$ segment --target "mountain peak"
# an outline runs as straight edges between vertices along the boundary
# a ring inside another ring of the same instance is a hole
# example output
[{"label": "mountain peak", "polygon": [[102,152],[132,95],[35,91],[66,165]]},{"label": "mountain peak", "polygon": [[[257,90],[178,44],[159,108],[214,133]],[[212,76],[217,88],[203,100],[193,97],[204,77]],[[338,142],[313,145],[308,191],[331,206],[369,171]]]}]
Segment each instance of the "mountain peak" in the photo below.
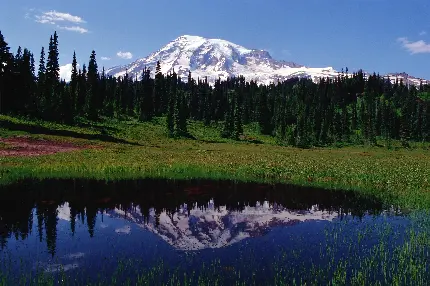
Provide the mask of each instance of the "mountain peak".
[{"label": "mountain peak", "polygon": [[178,37],[173,41],[187,40],[188,41],[200,40],[204,39],[206,39],[200,36],[192,35],[183,35]]},{"label": "mountain peak", "polygon": [[146,57],[124,66],[115,67],[107,70],[107,74],[117,76],[123,76],[127,70],[130,76],[136,77],[141,77],[141,72],[145,67],[154,72],[157,61],[161,62],[161,72],[165,74],[174,71],[182,78],[186,79],[190,70],[194,78],[208,78],[209,83],[213,83],[219,78],[224,79],[235,76],[242,75],[248,80],[253,80],[260,83],[269,83],[287,79],[292,74],[300,76],[306,74],[305,67],[292,62],[280,61],[274,60],[267,51],[259,49],[250,49],[223,39],[212,39],[194,35],[183,35],[178,37],[157,51]]},{"label": "mountain peak", "polygon": [[[253,80],[258,83],[267,84],[283,81],[294,77],[309,78],[316,81],[320,78],[332,78],[336,77],[340,74],[331,67],[312,68],[286,61],[273,59],[267,51],[259,49],[250,49],[223,39],[212,39],[194,35],[183,35],[178,37],[157,51],[144,58],[139,59],[127,65],[114,67],[107,70],[106,73],[117,77],[125,75],[126,71],[131,76],[140,78],[143,68],[149,68],[152,72],[153,77],[157,61],[160,61],[161,67],[161,72],[165,74],[175,71],[182,79],[186,80],[190,70],[194,79],[207,77],[210,84],[212,84],[219,78],[224,79],[241,75],[248,81]],[[400,77],[406,77],[411,82],[413,81],[403,74]],[[398,76],[388,75],[391,79]],[[413,83],[420,83],[415,78]]]}]

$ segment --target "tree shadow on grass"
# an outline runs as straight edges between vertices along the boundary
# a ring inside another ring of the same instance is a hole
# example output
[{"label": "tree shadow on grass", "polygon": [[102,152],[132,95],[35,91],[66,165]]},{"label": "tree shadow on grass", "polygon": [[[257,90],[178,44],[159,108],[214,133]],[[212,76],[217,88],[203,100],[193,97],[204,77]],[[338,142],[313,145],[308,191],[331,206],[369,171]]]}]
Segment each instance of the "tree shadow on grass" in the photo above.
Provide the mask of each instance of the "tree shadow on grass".
[{"label": "tree shadow on grass", "polygon": [[217,140],[213,140],[199,139],[198,142],[207,143],[225,143],[225,141]]},{"label": "tree shadow on grass", "polygon": [[258,139],[251,138],[249,139],[241,140],[244,142],[255,144],[264,144],[264,142]]},{"label": "tree shadow on grass", "polygon": [[197,138],[193,135],[189,133],[184,133],[186,134],[181,134],[181,137],[192,140],[197,140]]},{"label": "tree shadow on grass", "polygon": [[102,134],[108,132],[105,130],[113,131],[117,131],[118,129],[118,128],[106,126],[99,126],[87,123],[79,123],[75,125],[79,127],[83,127],[97,130],[101,132]]},{"label": "tree shadow on grass", "polygon": [[92,140],[99,140],[105,142],[118,143],[132,145],[141,146],[141,144],[113,137],[107,134],[105,129],[100,131],[104,134],[89,134],[79,133],[75,131],[65,130],[54,130],[41,126],[30,125],[18,123],[14,123],[9,121],[0,119],[0,126],[7,129],[11,130],[15,130],[24,131],[33,134],[43,134],[50,135],[63,136],[83,139]]},{"label": "tree shadow on grass", "polygon": [[[241,139],[239,140],[235,140],[235,142],[240,142],[244,143],[260,145],[260,144],[264,144],[266,143],[262,141],[257,139]],[[227,143],[226,141],[220,140],[212,140],[200,139],[197,141],[204,143],[211,143],[215,144],[222,143]]]}]

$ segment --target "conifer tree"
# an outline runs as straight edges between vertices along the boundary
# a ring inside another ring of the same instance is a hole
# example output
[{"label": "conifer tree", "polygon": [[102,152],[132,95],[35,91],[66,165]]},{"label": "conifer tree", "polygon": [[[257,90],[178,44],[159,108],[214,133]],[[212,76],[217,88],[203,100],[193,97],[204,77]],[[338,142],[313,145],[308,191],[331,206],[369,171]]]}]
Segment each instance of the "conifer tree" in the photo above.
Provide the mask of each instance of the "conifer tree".
[{"label": "conifer tree", "polygon": [[78,73],[78,84],[77,89],[78,89],[77,93],[76,108],[76,114],[82,116],[84,115],[85,111],[85,104],[87,92],[87,71],[85,63],[84,65],[83,63],[82,72],[79,68]]},{"label": "conifer tree", "polygon": [[174,96],[171,96],[169,99],[168,111],[166,120],[168,132],[169,132],[169,136],[173,136],[175,132],[174,114],[175,112],[175,101]]},{"label": "conifer tree", "polygon": [[106,74],[105,69],[106,68],[102,67],[102,72],[100,76],[99,86],[99,90],[98,95],[99,95],[98,100],[99,112],[100,112],[104,111],[105,105],[105,104],[107,101],[108,93],[108,89],[107,91],[108,86]]},{"label": "conifer tree", "polygon": [[401,90],[403,99],[403,103],[401,107],[400,124],[400,136],[401,142],[403,147],[409,147],[409,142],[411,138],[412,128],[413,130],[411,123],[411,118],[413,121],[413,109],[414,101],[413,97],[409,94],[406,94],[405,90],[402,88],[404,88],[401,83]]},{"label": "conifer tree", "polygon": [[22,78],[23,66],[24,68],[22,50],[21,46],[19,46],[13,60],[14,65],[13,66],[12,83],[11,83],[13,87],[13,96],[14,100],[11,102],[10,107],[10,111],[14,113],[19,113],[20,106],[21,107],[24,103],[23,98],[23,94],[24,90],[23,89]]},{"label": "conifer tree", "polygon": [[265,91],[260,91],[259,96],[259,101],[257,105],[257,111],[258,121],[260,129],[260,132],[263,134],[268,135],[272,132],[271,127],[271,120],[270,111],[268,105],[267,95]]},{"label": "conifer tree", "polygon": [[185,100],[184,91],[182,90],[178,90],[176,94],[177,96],[175,102],[174,120],[175,122],[175,131],[174,131],[176,136],[186,136],[188,135],[187,122],[187,116],[186,111]]},{"label": "conifer tree", "polygon": [[15,64],[15,65],[19,67],[20,63],[21,60],[22,62],[23,56],[21,45],[20,47],[19,45],[16,53],[14,62]]},{"label": "conifer tree", "polygon": [[235,121],[235,112],[236,106],[235,108],[236,98],[235,100],[236,95],[234,90],[230,90],[229,92],[228,90],[228,103],[226,112],[225,116],[224,127],[222,131],[221,136],[225,138],[232,138],[234,133]]},{"label": "conifer tree", "polygon": [[29,80],[30,78],[29,85],[29,91],[30,91],[28,100],[27,104],[28,104],[27,108],[27,112],[30,116],[35,117],[37,117],[37,78],[35,74],[35,61],[33,53],[29,52],[30,58],[30,70],[28,74]]},{"label": "conifer tree", "polygon": [[44,114],[44,118],[49,119],[58,119],[55,112],[55,106],[58,101],[56,97],[57,88],[59,83],[59,62],[58,41],[58,37],[56,32],[54,32],[54,36],[51,36],[49,46],[48,57],[46,65],[45,85],[44,100],[43,108]]},{"label": "conifer tree", "polygon": [[129,99],[128,99],[130,92],[129,93],[130,86],[129,75],[127,70],[125,74],[121,79],[120,96],[119,95],[120,105],[120,109],[118,113],[127,114],[132,114],[132,111],[129,110]]},{"label": "conifer tree", "polygon": [[68,124],[74,123],[73,122],[74,115],[73,96],[70,84],[68,86],[64,80],[60,84],[61,87],[60,92],[62,100],[61,101],[61,108],[62,122]]},{"label": "conifer tree", "polygon": [[73,111],[74,115],[76,112],[76,103],[78,95],[78,83],[79,81],[77,63],[76,54],[75,50],[73,54],[72,65],[72,70],[71,74],[70,87],[71,99]]},{"label": "conifer tree", "polygon": [[33,79],[35,79],[35,61],[33,53],[29,52],[30,56],[30,60],[31,72],[33,76]]},{"label": "conifer tree", "polygon": [[98,66],[96,60],[96,54],[94,49],[91,54],[88,67],[87,80],[87,113],[90,120],[98,120],[98,113],[100,108],[99,101],[99,87],[98,85],[99,81]]},{"label": "conifer tree", "polygon": [[16,53],[13,57],[13,60],[11,79],[10,83],[11,87],[10,91],[12,96],[13,100],[10,100],[8,104],[7,104],[9,112],[15,113],[15,114],[19,113],[20,106],[23,106],[23,87],[22,82],[21,73],[23,69],[23,57],[22,50],[21,46],[19,46]]},{"label": "conifer tree", "polygon": [[11,83],[13,86],[13,101],[10,102],[9,107],[11,112],[18,114],[26,114],[30,115],[34,109],[30,107],[30,103],[33,98],[32,94],[34,90],[33,86],[34,84],[34,75],[32,70],[31,53],[27,48],[23,50],[20,46],[14,58],[13,73]]},{"label": "conifer tree", "polygon": [[123,110],[122,109],[122,98],[123,98],[122,94],[123,90],[122,91],[123,85],[123,79],[124,78],[120,77],[115,80],[117,81],[116,84],[117,88],[116,88],[114,96],[115,99],[113,103],[114,114],[115,114],[118,119]]},{"label": "conifer tree", "polygon": [[235,96],[236,102],[235,101],[234,118],[234,127],[233,138],[236,140],[238,140],[241,134],[242,136],[243,132],[243,120],[242,122],[243,114],[243,100],[241,96],[239,95],[237,96]]},{"label": "conifer tree", "polygon": [[18,96],[21,98],[21,102],[18,107],[17,111],[22,114],[34,115],[35,110],[33,105],[35,88],[34,87],[35,83],[34,66],[34,60],[32,59],[32,55],[30,51],[25,48],[23,54],[21,66],[19,70],[19,78],[21,82],[21,90],[22,94]]},{"label": "conifer tree", "polygon": [[169,98],[167,114],[166,122],[168,131],[169,132],[169,136],[173,136],[175,132],[175,106],[177,105],[176,101],[177,97],[177,82],[176,75],[174,72],[173,76],[169,76],[168,80],[169,82]]},{"label": "conifer tree", "polygon": [[131,76],[130,76],[127,71],[122,81],[121,93],[122,107],[122,112],[123,114],[127,114],[129,116],[134,116],[135,114],[135,110],[133,88],[133,80]]},{"label": "conifer tree", "polygon": [[6,41],[5,40],[3,35],[0,29],[0,114],[7,112],[7,105],[11,96],[9,83],[10,83],[11,72],[12,62],[12,56],[9,51],[10,49]]},{"label": "conifer tree", "polygon": [[427,142],[430,141],[430,101],[429,103],[428,101],[424,103],[423,117],[422,128],[422,134],[423,140]]},{"label": "conifer tree", "polygon": [[109,117],[114,117],[115,97],[118,89],[117,84],[117,79],[111,76],[110,76],[106,78],[106,85],[105,89],[106,95],[104,98],[104,102],[103,104],[105,111],[105,115]]},{"label": "conifer tree", "polygon": [[142,78],[140,92],[141,90],[140,101],[140,116],[139,116],[141,121],[149,121],[153,118],[154,114],[154,101],[153,92],[154,90],[152,86],[152,81],[150,77],[150,70],[148,69],[144,69],[142,73]]},{"label": "conifer tree", "polygon": [[42,47],[40,55],[38,70],[37,81],[37,105],[36,107],[38,111],[38,116],[42,116],[41,111],[43,107],[42,103],[43,105],[44,94],[46,90],[45,86],[46,76],[45,54],[44,48],[45,47]]},{"label": "conifer tree", "polygon": [[184,91],[182,91],[181,98],[180,115],[179,128],[182,134],[182,136],[189,136],[188,129],[188,124],[189,112],[187,106],[187,97],[188,93]]},{"label": "conifer tree", "polygon": [[163,113],[166,109],[167,104],[166,99],[166,95],[164,89],[164,77],[161,71],[161,66],[159,61],[157,61],[154,83],[154,105],[155,115],[158,116],[162,115]]},{"label": "conifer tree", "polygon": [[202,87],[202,95],[204,99],[202,102],[203,105],[202,110],[202,117],[205,126],[209,126],[212,118],[212,101],[211,97],[212,93],[210,88],[208,84],[207,77],[206,77]]},{"label": "conifer tree", "polygon": [[[213,119],[217,122],[223,119],[224,117],[225,111],[226,99],[224,95],[224,92],[220,77],[215,82],[214,87],[212,92],[214,100],[213,111],[214,115]],[[191,108],[192,110],[195,109],[194,104]]]},{"label": "conifer tree", "polygon": [[145,72],[146,68],[142,71],[141,80],[140,82],[138,81],[135,87],[136,89],[137,98],[136,99],[138,105],[139,121],[143,121],[142,122],[146,120],[145,107],[145,96],[144,83],[146,80],[146,76]]},{"label": "conifer tree", "polygon": [[197,89],[200,89],[200,86],[196,86],[195,80],[192,77],[191,71],[190,70],[188,76],[187,89],[189,97],[190,115],[191,118],[196,119],[198,118],[199,98],[199,94],[197,93]]}]

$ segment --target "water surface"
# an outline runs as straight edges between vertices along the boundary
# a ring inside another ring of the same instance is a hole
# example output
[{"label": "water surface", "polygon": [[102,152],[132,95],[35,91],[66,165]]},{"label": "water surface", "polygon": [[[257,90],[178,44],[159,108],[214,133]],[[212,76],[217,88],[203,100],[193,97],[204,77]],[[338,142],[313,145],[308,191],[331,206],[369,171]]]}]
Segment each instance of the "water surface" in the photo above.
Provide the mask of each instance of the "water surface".
[{"label": "water surface", "polygon": [[218,275],[226,284],[240,272],[243,279],[259,283],[267,283],[267,279],[281,273],[280,266],[287,272],[282,276],[293,279],[301,277],[304,270],[349,258],[354,253],[359,256],[382,243],[393,248],[401,244],[412,221],[399,209],[384,206],[377,198],[361,196],[354,192],[325,190],[282,185],[240,184],[230,182],[145,180],[109,182],[90,180],[46,180],[42,181],[24,181],[1,189],[3,197],[0,201],[0,269],[12,282],[20,277],[42,273],[68,275],[81,281],[97,281],[114,273],[121,282],[128,278],[135,282],[136,272],[156,268],[163,273],[156,279],[157,283],[167,282],[173,272],[191,275]]}]

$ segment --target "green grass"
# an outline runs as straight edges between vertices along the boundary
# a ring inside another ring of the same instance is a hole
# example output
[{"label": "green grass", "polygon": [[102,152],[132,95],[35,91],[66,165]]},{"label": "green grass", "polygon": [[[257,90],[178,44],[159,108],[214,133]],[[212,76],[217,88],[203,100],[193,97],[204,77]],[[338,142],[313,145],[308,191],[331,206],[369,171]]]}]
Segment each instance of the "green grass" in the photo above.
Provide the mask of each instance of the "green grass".
[{"label": "green grass", "polygon": [[272,182],[282,182],[300,185],[309,185],[335,189],[357,190],[366,194],[372,194],[382,199],[387,203],[414,209],[430,209],[430,153],[428,144],[414,143],[412,149],[400,149],[400,142],[394,142],[391,151],[384,147],[359,146],[301,149],[290,147],[277,146],[275,138],[258,134],[258,128],[254,125],[245,126],[245,138],[238,142],[219,137],[221,125],[205,127],[199,122],[190,122],[189,130],[194,139],[178,139],[168,138],[164,123],[164,118],[155,118],[152,122],[140,123],[133,119],[124,121],[106,120],[101,123],[81,121],[81,126],[75,127],[39,121],[31,122],[24,119],[0,116],[0,137],[23,135],[53,140],[67,141],[82,145],[94,145],[100,147],[66,153],[34,157],[0,157],[0,183],[6,184],[25,178],[94,178],[107,180],[145,178],[189,179],[193,178],[226,179],[241,181]]}]

